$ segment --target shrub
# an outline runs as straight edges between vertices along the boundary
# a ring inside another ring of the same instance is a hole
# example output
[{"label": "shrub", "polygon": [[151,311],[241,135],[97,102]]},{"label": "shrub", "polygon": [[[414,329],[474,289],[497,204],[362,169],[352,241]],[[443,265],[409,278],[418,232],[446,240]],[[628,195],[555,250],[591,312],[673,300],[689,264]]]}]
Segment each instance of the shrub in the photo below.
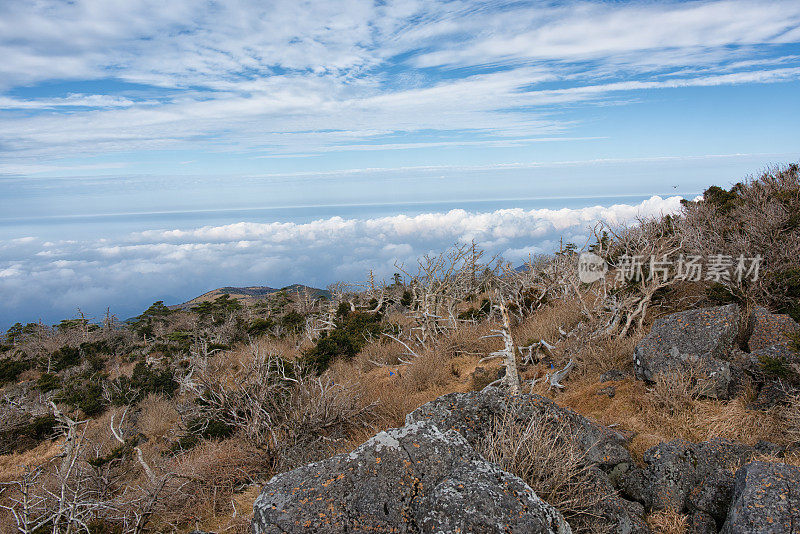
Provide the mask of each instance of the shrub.
[{"label": "shrub", "polygon": [[37,387],[41,392],[46,393],[53,390],[59,389],[62,385],[61,378],[57,375],[50,373],[43,373],[37,381]]},{"label": "shrub", "polygon": [[775,377],[782,378],[788,378],[794,374],[791,368],[780,358],[776,358],[761,354],[758,358],[762,369],[765,374]]},{"label": "shrub", "polygon": [[786,299],[777,306],[778,310],[791,316],[795,321],[800,322],[800,268],[788,268],[775,273],[769,278],[768,287],[771,292],[778,293],[785,295]]},{"label": "shrub", "polygon": [[269,332],[275,325],[275,321],[270,318],[262,319],[264,318],[258,318],[251,322],[247,329],[247,333],[252,336],[261,336]]},{"label": "shrub", "polygon": [[47,414],[35,418],[28,426],[27,434],[37,441],[39,441],[52,436],[57,422],[53,414]]},{"label": "shrub", "polygon": [[115,380],[113,384],[112,402],[116,405],[128,404],[132,399],[140,398],[149,393],[159,394],[168,397],[173,395],[178,386],[174,379],[171,371],[154,369],[143,362],[137,362],[130,378],[123,376]]},{"label": "shrub", "polygon": [[758,177],[739,184],[727,191],[717,187],[710,187],[699,202],[687,202],[684,206],[684,217],[676,222],[686,254],[699,255],[707,259],[719,254],[733,258],[735,268],[739,257],[750,258],[761,257],[758,276],[743,272],[741,277],[732,271],[730,280],[723,282],[731,293],[749,304],[756,303],[791,314],[795,319],[800,319],[800,270],[797,266],[797,259],[800,254],[800,234],[795,230],[800,221],[800,178],[797,165],[772,169]]},{"label": "shrub", "polygon": [[319,374],[326,370],[332,361],[338,358],[352,359],[364,346],[369,338],[373,336],[379,336],[381,332],[380,325],[381,316],[377,314],[372,314],[360,312],[349,312],[347,316],[331,331],[322,335],[313,347],[304,354],[304,362]]},{"label": "shrub", "polygon": [[305,316],[293,310],[280,317],[279,324],[289,333],[297,333],[305,324]]},{"label": "shrub", "polygon": [[7,383],[15,382],[21,373],[26,370],[29,366],[27,362],[9,358],[2,358],[0,361],[0,385]]},{"label": "shrub", "polygon": [[189,422],[186,429],[191,433],[206,439],[223,439],[230,436],[235,431],[235,427],[217,419],[208,419],[198,418]]},{"label": "shrub", "polygon": [[[76,366],[81,363],[81,352],[79,348],[67,346],[63,346],[51,354],[49,361],[50,369],[56,372],[64,370],[70,367]],[[41,363],[43,367],[47,368],[47,362],[45,361]]]},{"label": "shrub", "polygon": [[59,400],[83,411],[84,415],[91,416],[100,415],[106,408],[106,403],[103,396],[103,387],[99,377],[95,377],[85,378],[77,377],[68,383],[59,396]]},{"label": "shrub", "polygon": [[714,283],[706,288],[706,297],[712,304],[719,305],[724,305],[732,303],[741,303],[741,298],[732,292],[732,288],[719,283]]}]

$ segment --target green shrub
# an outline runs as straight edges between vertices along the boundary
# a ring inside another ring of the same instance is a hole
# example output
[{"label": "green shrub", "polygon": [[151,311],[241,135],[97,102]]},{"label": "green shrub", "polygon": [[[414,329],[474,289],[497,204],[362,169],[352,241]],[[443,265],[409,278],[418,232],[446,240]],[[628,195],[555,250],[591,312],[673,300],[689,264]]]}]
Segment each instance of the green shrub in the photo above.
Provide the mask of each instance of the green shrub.
[{"label": "green shrub", "polygon": [[711,186],[704,192],[703,201],[708,203],[714,206],[718,213],[723,214],[729,213],[740,203],[741,199],[738,193],[742,186],[741,184],[737,184],[729,191],[717,186]]},{"label": "green shrub", "polygon": [[381,332],[381,315],[361,312],[349,312],[332,331],[323,334],[312,348],[305,353],[303,358],[304,362],[317,373],[321,373],[327,369],[332,361],[337,358],[344,358],[349,359],[356,355],[364,346],[369,338],[380,336]]},{"label": "green shrub", "polygon": [[106,403],[103,397],[103,388],[102,383],[99,377],[84,378],[80,377],[76,377],[68,383],[59,396],[59,400],[73,407],[81,410],[88,416],[93,416],[101,414],[106,408]]},{"label": "green shrub", "polygon": [[37,381],[37,387],[42,393],[46,393],[60,388],[62,384],[61,378],[58,375],[50,373],[43,373]]},{"label": "green shrub", "polygon": [[[50,359],[50,369],[56,372],[58,372],[77,365],[81,364],[81,352],[79,348],[67,346],[63,346],[51,354]],[[46,369],[47,367],[47,361],[43,361],[41,365]]]},{"label": "green shrub", "polygon": [[141,399],[149,393],[156,393],[169,397],[173,395],[178,386],[170,370],[160,370],[147,365],[143,362],[138,362],[134,368],[131,377],[122,376],[114,381],[114,393],[112,397],[112,403],[116,405],[126,404],[133,399]]},{"label": "green shrub", "polygon": [[779,358],[775,358],[765,355],[761,355],[758,359],[765,374],[780,378],[787,378],[793,375],[791,368],[787,366],[783,360]]},{"label": "green shrub", "polygon": [[97,469],[117,459],[122,459],[130,457],[133,451],[133,447],[130,444],[126,443],[125,444],[121,444],[110,451],[107,455],[100,457],[90,459],[86,462]]},{"label": "green shrub", "polygon": [[741,303],[741,298],[734,294],[731,288],[720,283],[715,282],[706,288],[706,298],[712,303],[719,305],[723,305],[733,303]]},{"label": "green shrub", "polygon": [[265,334],[275,326],[275,321],[270,318],[262,319],[264,318],[258,318],[251,322],[247,329],[247,333],[252,336],[261,336]]},{"label": "green shrub", "polygon": [[191,420],[187,425],[187,433],[171,446],[170,451],[174,453],[192,448],[199,444],[201,438],[212,440],[224,439],[233,434],[236,428],[221,421],[213,419],[205,419],[201,417]]},{"label": "green shrub", "polygon": [[54,434],[55,428],[57,422],[53,414],[47,414],[35,418],[28,426],[26,433],[31,437],[37,441],[40,441],[50,437]]},{"label": "green shrub", "polygon": [[321,373],[327,369],[334,359],[341,357],[349,359],[356,355],[360,349],[358,341],[345,331],[339,329],[335,329],[329,333],[324,333],[317,341],[314,347],[306,352],[303,359],[305,363],[317,373]]},{"label": "green shrub", "polygon": [[8,383],[16,382],[20,374],[28,368],[30,364],[26,361],[9,358],[2,358],[0,361],[0,385]]},{"label": "green shrub", "polygon": [[295,333],[305,326],[305,316],[293,310],[292,310],[281,317],[279,321],[282,327],[287,331],[291,333]]},{"label": "green shrub", "polygon": [[783,300],[778,306],[779,311],[786,313],[792,317],[795,321],[800,322],[800,268],[793,268],[783,270],[772,275],[769,280],[770,291],[774,293],[784,295]]}]

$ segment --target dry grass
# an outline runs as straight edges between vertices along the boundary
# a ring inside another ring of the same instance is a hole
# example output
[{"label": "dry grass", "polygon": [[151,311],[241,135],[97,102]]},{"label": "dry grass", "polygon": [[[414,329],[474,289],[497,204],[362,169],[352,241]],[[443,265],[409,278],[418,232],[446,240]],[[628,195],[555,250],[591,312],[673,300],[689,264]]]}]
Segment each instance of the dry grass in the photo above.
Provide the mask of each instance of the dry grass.
[{"label": "dry grass", "polygon": [[[628,431],[633,434],[629,447],[635,458],[640,459],[645,451],[661,442],[679,438],[695,442],[705,441],[715,437],[727,438],[752,445],[761,440],[765,440],[786,445],[791,441],[782,430],[784,426],[778,413],[774,410],[766,412],[747,408],[745,399],[737,398],[727,401],[720,401],[707,399],[672,397],[667,390],[656,394],[655,387],[649,389],[644,383],[631,379],[602,383],[593,378],[569,383],[565,391],[560,393],[544,390],[560,404],[606,425],[615,424],[620,429]],[[610,385],[616,387],[613,399],[598,391]]]},{"label": "dry grass", "polygon": [[585,453],[570,438],[570,428],[563,426],[554,431],[553,427],[533,418],[525,424],[516,423],[513,414],[506,413],[498,416],[479,450],[485,458],[521,478],[543,499],[562,513],[576,533],[607,531],[607,527],[597,514],[597,509],[610,495],[597,488],[590,466],[585,460]]},{"label": "dry grass", "polygon": [[4,455],[0,455],[0,482],[8,482],[19,478],[23,473],[25,466],[32,467],[42,465],[61,453],[62,439],[51,441],[44,441],[34,448],[23,452]]},{"label": "dry grass", "polygon": [[561,336],[559,329],[569,332],[581,319],[580,306],[575,300],[559,300],[539,309],[520,324],[512,329],[512,334],[519,345],[526,345],[543,339],[553,345]]},{"label": "dry grass", "polygon": [[683,534],[687,531],[688,523],[688,517],[671,509],[654,512],[648,515],[646,519],[648,524],[655,533],[660,534]]},{"label": "dry grass", "polygon": [[575,368],[570,376],[572,380],[584,378],[589,379],[597,379],[602,374],[613,369],[633,372],[633,354],[635,346],[641,338],[640,334],[634,333],[633,335],[622,338],[616,337],[609,337],[594,339],[590,342],[579,336],[565,340],[559,347],[557,365],[563,366],[572,358],[575,362]]},{"label": "dry grass", "polygon": [[178,429],[179,414],[175,408],[174,402],[159,395],[153,394],[149,394],[139,405],[141,411],[138,417],[138,427],[142,434],[149,440],[156,442],[164,441],[175,436]]},{"label": "dry grass", "polygon": [[420,392],[433,389],[440,389],[445,386],[451,381],[455,375],[451,362],[437,353],[432,352],[422,355],[420,358],[416,358],[411,365],[406,366],[405,371],[402,376],[402,384],[404,389],[416,392]]},{"label": "dry grass", "polygon": [[790,403],[782,411],[781,416],[785,425],[785,427],[788,439],[794,442],[800,442],[800,394],[790,397]]},{"label": "dry grass", "polygon": [[400,365],[401,360],[409,360],[408,350],[399,343],[391,341],[389,342],[375,342],[367,344],[358,355],[354,358],[352,365],[347,365],[347,367],[354,367],[360,372],[366,372],[370,370],[384,366],[395,366]]},{"label": "dry grass", "polygon": [[[272,470],[269,458],[265,458],[261,452],[247,441],[242,439],[233,438],[221,441],[205,441],[186,454],[176,459],[170,467],[177,475],[171,482],[162,500],[161,527],[187,525],[193,526],[217,523],[221,520],[230,521],[237,501],[235,495],[251,487],[256,478]],[[237,510],[237,515],[249,516],[252,512],[240,501]]]},{"label": "dry grass", "polygon": [[651,411],[660,412],[671,415],[676,415],[686,411],[691,408],[700,395],[700,388],[696,379],[691,373],[674,370],[656,374],[654,386],[649,390],[647,400],[651,405]]}]

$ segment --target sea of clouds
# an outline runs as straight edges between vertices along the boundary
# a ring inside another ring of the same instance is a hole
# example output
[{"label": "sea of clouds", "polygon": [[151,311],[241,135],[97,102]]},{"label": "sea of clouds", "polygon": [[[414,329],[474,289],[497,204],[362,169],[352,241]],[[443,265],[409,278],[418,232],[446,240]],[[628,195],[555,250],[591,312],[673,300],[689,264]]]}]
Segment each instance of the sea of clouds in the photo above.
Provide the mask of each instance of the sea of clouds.
[{"label": "sea of clouds", "polygon": [[322,287],[336,281],[363,281],[371,269],[377,278],[390,278],[400,264],[413,265],[422,254],[442,252],[455,244],[474,241],[490,254],[498,254],[517,266],[536,253],[548,253],[558,248],[559,239],[585,246],[592,226],[599,220],[611,225],[634,224],[637,218],[678,212],[681,197],[653,197],[636,205],[620,204],[569,209],[501,209],[481,214],[458,209],[447,212],[358,219],[335,217],[305,222],[249,222],[184,229],[167,229],[128,233],[112,239],[46,241],[33,235],[0,243],[0,329],[15,323],[41,319],[48,323],[75,316],[78,308],[98,318],[108,306],[122,318],[133,316],[158,299],[173,305],[219,286],[260,285],[279,287],[296,282]]}]

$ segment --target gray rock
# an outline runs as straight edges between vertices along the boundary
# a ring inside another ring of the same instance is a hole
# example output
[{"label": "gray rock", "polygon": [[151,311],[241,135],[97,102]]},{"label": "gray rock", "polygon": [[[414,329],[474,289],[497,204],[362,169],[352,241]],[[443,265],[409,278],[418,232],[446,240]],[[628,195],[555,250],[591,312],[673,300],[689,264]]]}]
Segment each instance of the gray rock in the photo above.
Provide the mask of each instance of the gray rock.
[{"label": "gray rock", "polygon": [[403,428],[381,432],[349,454],[340,455],[275,476],[266,486],[254,505],[253,534],[308,532],[391,532],[412,533],[479,532],[484,533],[503,532],[568,534],[572,531],[559,512],[543,501],[520,479],[481,458],[460,434],[452,431],[441,432],[431,421],[411,422]]},{"label": "gray rock", "polygon": [[672,314],[656,320],[649,334],[637,344],[634,353],[634,369],[637,378],[652,382],[658,373],[691,368],[695,374],[699,374],[704,395],[719,398],[728,398],[731,379],[730,365],[726,360],[733,346],[738,329],[738,307],[735,303],[726,306],[698,309]]},{"label": "gray rock", "polygon": [[[644,503],[654,510],[662,510],[670,508],[680,512],[687,511],[690,494],[698,494],[694,509],[713,514],[721,508],[726,510],[731,495],[725,492],[724,481],[715,479],[721,471],[733,469],[740,465],[749,461],[758,451],[753,447],[721,439],[715,439],[697,444],[681,440],[675,440],[660,444],[646,451],[643,458],[648,467],[644,471],[644,480],[639,481]],[[635,488],[626,488],[627,492],[636,492]]]},{"label": "gray rock", "polygon": [[721,524],[724,520],[727,514],[732,499],[735,480],[734,473],[729,470],[724,469],[720,469],[713,472],[690,492],[688,499],[688,507],[690,509],[708,514]]},{"label": "gray rock", "polygon": [[605,499],[599,504],[594,512],[598,517],[593,522],[591,530],[607,531],[619,534],[650,534],[651,531],[644,518],[645,512],[644,506],[640,503],[627,500],[618,496],[609,478],[598,467],[593,467],[589,470],[592,476],[589,483],[593,486],[591,492],[606,495]]},{"label": "gray rock", "polygon": [[686,534],[717,534],[717,527],[714,518],[703,512],[698,511],[691,514],[688,519]]},{"label": "gray rock", "polygon": [[791,385],[779,379],[777,380],[770,380],[765,382],[758,391],[757,399],[748,406],[755,409],[760,409],[764,410],[774,406],[788,404],[791,400],[794,389]]},{"label": "gray rock", "polygon": [[622,534],[646,533],[650,531],[641,515],[636,515],[637,505],[629,503],[617,495],[614,487],[618,481],[627,478],[623,475],[634,463],[625,445],[629,439],[617,432],[592,421],[544,397],[536,395],[522,395],[510,397],[497,388],[489,387],[479,392],[455,393],[442,396],[420,407],[406,417],[406,424],[429,420],[440,428],[457,431],[471,444],[477,448],[484,437],[487,429],[491,428],[494,418],[503,414],[509,414],[522,425],[534,418],[552,427],[554,431],[569,428],[568,435],[579,449],[585,452],[584,461],[595,466],[591,471],[594,490],[608,496],[597,511],[599,522],[606,524],[612,531]]},{"label": "gray rock", "polygon": [[625,497],[643,504],[648,508],[652,508],[652,493],[649,473],[643,469],[635,466],[621,477],[616,485]]},{"label": "gray rock", "polygon": [[613,386],[608,386],[599,390],[598,390],[597,394],[602,395],[606,395],[610,398],[614,397],[616,393],[616,388]]},{"label": "gray rock", "polygon": [[685,509],[686,498],[697,481],[695,470],[697,459],[694,444],[681,440],[674,440],[654,447],[645,452],[643,459],[648,464],[647,475],[648,482],[646,490],[648,494],[645,499],[651,509],[656,510],[672,509],[680,512]]},{"label": "gray rock", "polygon": [[791,347],[791,336],[800,333],[800,326],[790,316],[783,314],[774,314],[762,307],[755,307],[751,318],[752,332],[748,340],[748,346],[752,354],[767,354],[789,360],[795,360],[798,355]]},{"label": "gray rock", "polygon": [[600,382],[616,381],[621,380],[629,376],[629,373],[619,369],[612,369],[602,374],[600,378]]},{"label": "gray rock", "polygon": [[451,429],[461,433],[474,448],[479,445],[487,429],[491,427],[495,417],[510,412],[520,424],[534,417],[556,429],[568,426],[575,442],[586,454],[586,461],[609,469],[621,463],[634,463],[626,446],[628,439],[620,433],[592,421],[542,396],[523,394],[512,398],[493,386],[477,392],[447,394],[423,405],[406,416],[406,424],[429,419],[441,429]]},{"label": "gray rock", "polygon": [[800,534],[800,468],[781,463],[753,462],[742,467],[737,471],[733,501],[721,532],[725,534]]}]

